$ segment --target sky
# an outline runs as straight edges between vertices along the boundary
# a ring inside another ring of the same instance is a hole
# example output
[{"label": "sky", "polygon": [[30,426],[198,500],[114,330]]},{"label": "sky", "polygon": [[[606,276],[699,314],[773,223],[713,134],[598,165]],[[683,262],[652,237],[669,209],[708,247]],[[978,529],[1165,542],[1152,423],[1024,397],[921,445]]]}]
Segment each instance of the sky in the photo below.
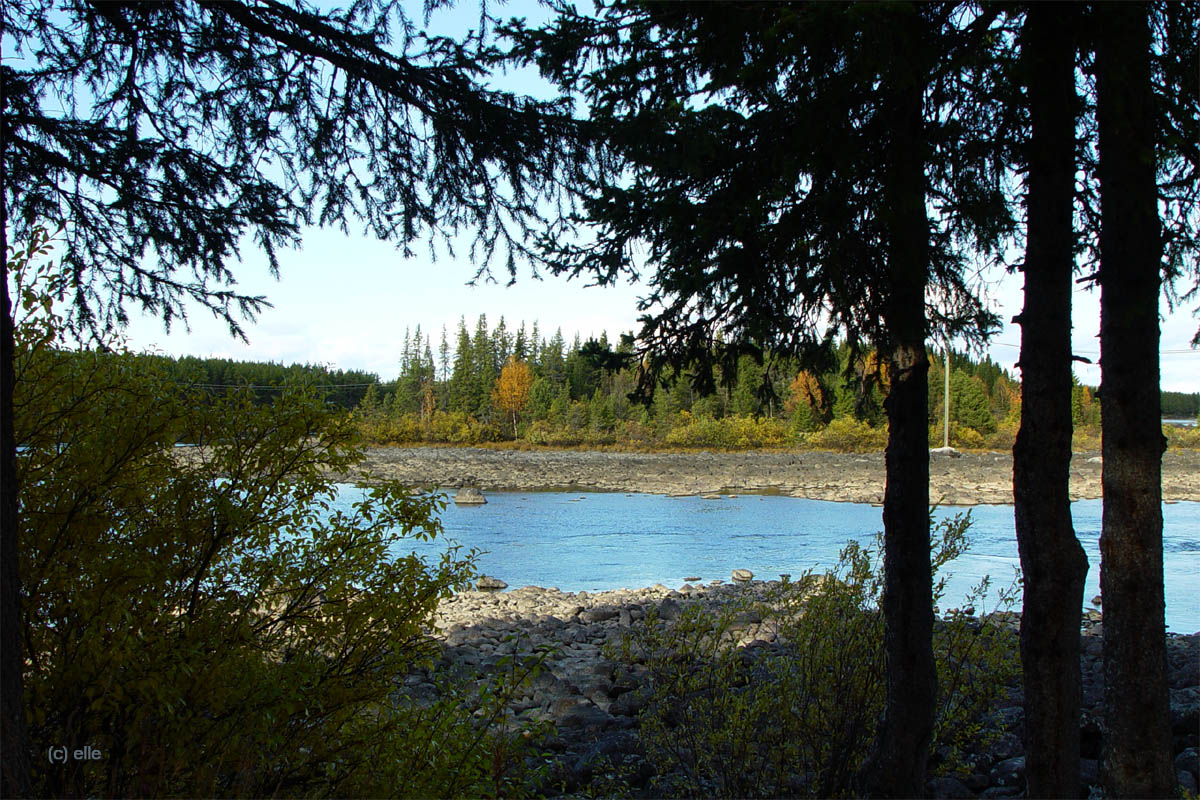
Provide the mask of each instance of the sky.
[{"label": "sky", "polygon": [[[638,330],[637,299],[648,291],[644,285],[587,286],[585,281],[548,276],[536,281],[527,268],[519,271],[515,285],[507,286],[507,274],[497,274],[498,282],[467,286],[477,268],[466,259],[467,247],[458,248],[458,259],[444,253],[434,262],[419,245],[416,257],[406,258],[391,244],[363,235],[347,235],[335,230],[308,229],[301,249],[280,251],[280,280],[270,277],[265,258],[247,243],[241,264],[234,267],[239,292],[265,295],[274,307],[263,312],[256,323],[247,327],[248,344],[232,340],[225,325],[198,308],[189,316],[190,331],[177,323],[168,335],[159,320],[131,311],[131,323],[125,333],[130,348],[179,355],[213,356],[247,360],[325,364],[335,368],[367,370],[386,380],[396,377],[405,330],[420,326],[436,352],[443,325],[452,347],[460,318],[473,330],[478,316],[484,313],[492,329],[502,316],[511,332],[522,320],[530,326],[535,320],[546,337],[560,328],[569,343],[577,332],[584,339],[606,331],[613,342],[619,333]],[[1200,352],[1188,346],[1200,322],[1188,307],[1169,312],[1164,301],[1161,346],[1162,390],[1200,393]],[[1009,322],[1021,307],[1020,276],[991,275],[982,290],[1005,323],[987,349],[994,361],[1015,372],[1020,330]],[[1098,361],[1099,292],[1075,289],[1073,345],[1075,354]],[[431,22],[433,31],[454,36],[478,25],[478,4],[464,1],[456,8],[436,13]],[[528,70],[497,77],[496,87],[548,96],[549,88]],[[527,16],[532,25],[547,17],[547,10],[530,1],[490,7],[499,17]],[[1100,380],[1096,363],[1075,367],[1081,383],[1096,386]]]}]

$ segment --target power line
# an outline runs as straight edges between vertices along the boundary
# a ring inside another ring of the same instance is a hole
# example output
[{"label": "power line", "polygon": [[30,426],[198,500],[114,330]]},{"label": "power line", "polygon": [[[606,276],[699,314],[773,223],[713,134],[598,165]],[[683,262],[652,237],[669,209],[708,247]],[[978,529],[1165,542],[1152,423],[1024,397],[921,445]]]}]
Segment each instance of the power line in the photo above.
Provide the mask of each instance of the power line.
[{"label": "power line", "polygon": [[[1182,349],[1169,349],[1160,351],[1160,355],[1200,355],[1200,349],[1190,348],[1184,348]],[[1020,345],[1004,342],[990,342],[988,346],[999,346],[1020,349]],[[1081,351],[1072,351],[1078,354],[1095,355],[1100,355],[1099,350],[1085,350]]]}]

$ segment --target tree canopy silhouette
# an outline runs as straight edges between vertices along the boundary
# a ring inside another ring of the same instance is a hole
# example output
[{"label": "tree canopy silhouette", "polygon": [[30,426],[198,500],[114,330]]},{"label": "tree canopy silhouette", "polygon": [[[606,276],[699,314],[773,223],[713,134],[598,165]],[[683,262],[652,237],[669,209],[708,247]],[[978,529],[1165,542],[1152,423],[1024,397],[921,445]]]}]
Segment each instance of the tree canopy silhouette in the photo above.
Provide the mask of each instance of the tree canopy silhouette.
[{"label": "tree canopy silhouette", "polygon": [[757,4],[743,5],[610,3],[591,18],[563,8],[554,25],[539,32],[513,27],[519,50],[559,84],[582,94],[612,153],[612,171],[591,173],[579,219],[590,226],[586,240],[544,237],[542,247],[557,272],[611,281],[626,273],[650,272],[640,343],[642,392],[651,391],[665,368],[695,365],[695,389],[711,392],[714,372],[733,378],[742,355],[819,357],[836,331],[877,347],[890,361],[888,483],[884,504],[888,703],[876,748],[863,777],[868,792],[923,793],[934,689],[929,562],[926,339],[936,331],[978,339],[994,320],[970,290],[969,257],[996,251],[1012,223],[1002,184],[1008,161],[989,94],[994,89],[996,15],[966,4],[910,5]]},{"label": "tree canopy silhouette", "polygon": [[[484,75],[498,54],[477,30],[459,40],[422,34],[394,0],[366,0],[329,13],[304,3],[272,0],[249,4],[187,0],[143,4],[64,0],[52,3],[5,3],[1,14],[7,55],[1,69],[3,105],[2,243],[31,241],[37,225],[62,223],[59,248],[69,280],[62,286],[76,331],[100,334],[125,322],[130,304],[171,322],[186,321],[189,304],[199,304],[227,322],[234,335],[266,305],[266,298],[238,294],[232,272],[242,247],[259,248],[277,273],[279,248],[298,244],[305,225],[347,227],[358,219],[369,234],[400,243],[406,256],[423,237],[452,248],[455,232],[469,229],[481,273],[499,262],[511,272],[560,183],[571,178],[584,151],[574,147],[579,130],[562,103],[539,101],[490,89]],[[3,548],[3,795],[28,794],[19,694],[21,654],[15,626],[18,599],[16,446],[11,425],[13,330],[6,266],[3,332]]]}]

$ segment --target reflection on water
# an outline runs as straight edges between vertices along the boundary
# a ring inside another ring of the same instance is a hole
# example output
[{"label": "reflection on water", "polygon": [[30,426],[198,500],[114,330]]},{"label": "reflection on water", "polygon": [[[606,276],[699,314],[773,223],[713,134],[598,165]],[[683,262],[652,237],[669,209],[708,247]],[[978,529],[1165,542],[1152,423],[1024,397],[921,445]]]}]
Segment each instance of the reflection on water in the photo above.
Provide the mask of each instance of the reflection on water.
[{"label": "reflection on water", "polygon": [[[678,588],[685,576],[729,580],[733,568],[749,568],[758,579],[773,580],[784,572],[796,577],[807,569],[823,569],[835,563],[839,550],[852,538],[869,545],[882,526],[881,509],[870,505],[809,500],[780,496],[744,495],[719,500],[624,493],[579,494],[520,492],[489,494],[486,506],[448,506],[442,517],[447,535],[465,547],[486,551],[479,559],[479,569],[516,587],[526,585],[554,586],[566,591],[643,587],[659,583]],[[1200,568],[1200,502],[1164,504],[1164,539],[1167,624],[1170,630],[1189,633],[1200,630],[1200,592],[1195,591]],[[977,506],[972,508],[971,549],[947,568],[952,573],[941,608],[955,607],[980,578],[990,574],[994,586],[1008,586],[1018,563],[1012,506]],[[1074,526],[1091,564],[1084,589],[1087,600],[1099,594],[1099,544],[1101,500],[1073,503]],[[343,486],[341,501],[349,504],[361,490]],[[439,553],[439,546],[416,543],[407,549]],[[940,518],[967,510],[948,507],[937,510]]]}]

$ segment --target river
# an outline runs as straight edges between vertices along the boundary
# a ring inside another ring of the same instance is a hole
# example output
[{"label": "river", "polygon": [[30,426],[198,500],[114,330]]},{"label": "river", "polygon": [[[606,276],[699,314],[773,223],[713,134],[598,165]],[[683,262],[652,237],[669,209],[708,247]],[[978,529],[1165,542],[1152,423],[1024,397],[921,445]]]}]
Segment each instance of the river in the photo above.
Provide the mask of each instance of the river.
[{"label": "river", "polygon": [[[488,503],[481,506],[448,506],[441,518],[448,538],[479,551],[478,569],[513,586],[536,585],[569,591],[635,588],[661,583],[677,589],[688,577],[729,580],[733,568],[751,569],[757,579],[775,580],[784,572],[796,577],[808,569],[821,570],[835,564],[840,549],[852,538],[868,545],[882,526],[880,507],[770,495],[721,496],[720,500],[647,494],[536,492],[488,492]],[[1013,580],[1018,562],[1011,505],[983,505],[971,507],[970,551],[944,568],[950,575],[940,608],[960,607],[968,591],[987,574],[995,586],[1008,586]],[[1200,506],[1198,501],[1163,504],[1167,629],[1179,633],[1200,632]],[[1084,602],[1099,594],[1099,540],[1102,501],[1086,500],[1073,503],[1074,525],[1090,562]],[[444,545],[405,542],[405,549],[431,554],[442,550]],[[343,485],[339,501],[348,505],[362,490]],[[966,508],[939,508],[938,517],[967,512]],[[994,607],[994,600],[976,608],[987,611]]]}]

